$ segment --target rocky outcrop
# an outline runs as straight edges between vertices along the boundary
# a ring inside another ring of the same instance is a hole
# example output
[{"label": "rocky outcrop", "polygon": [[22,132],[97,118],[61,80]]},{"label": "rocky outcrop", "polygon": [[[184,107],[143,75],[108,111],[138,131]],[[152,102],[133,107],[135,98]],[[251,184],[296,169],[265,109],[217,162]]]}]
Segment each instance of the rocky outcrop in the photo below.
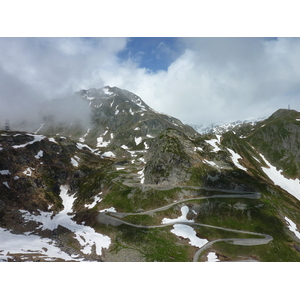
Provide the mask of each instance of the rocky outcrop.
[{"label": "rocky outcrop", "polygon": [[[145,183],[164,185],[173,185],[186,183],[190,178],[190,168],[195,164],[197,160],[195,155],[193,142],[181,131],[173,129],[167,129],[160,134],[156,139],[152,141],[150,149],[145,157],[147,162],[144,172],[145,176]],[[201,161],[198,156],[198,162]]]},{"label": "rocky outcrop", "polygon": [[31,211],[38,211],[36,210],[49,211],[50,206],[52,211],[56,212],[62,209],[61,200],[59,196],[61,185],[68,184],[72,192],[77,192],[80,179],[89,174],[92,170],[88,165],[96,160],[98,169],[107,162],[98,155],[93,154],[88,148],[81,149],[77,147],[77,143],[66,138],[52,138],[44,136],[20,132],[0,132],[0,198],[2,210],[2,216],[10,209],[16,208]]},{"label": "rocky outcrop", "polygon": [[264,155],[272,165],[276,165],[280,169],[289,177],[300,178],[300,151],[299,147],[300,141],[300,113],[296,111],[280,109],[267,119],[255,127],[257,128],[247,136],[246,140]]}]

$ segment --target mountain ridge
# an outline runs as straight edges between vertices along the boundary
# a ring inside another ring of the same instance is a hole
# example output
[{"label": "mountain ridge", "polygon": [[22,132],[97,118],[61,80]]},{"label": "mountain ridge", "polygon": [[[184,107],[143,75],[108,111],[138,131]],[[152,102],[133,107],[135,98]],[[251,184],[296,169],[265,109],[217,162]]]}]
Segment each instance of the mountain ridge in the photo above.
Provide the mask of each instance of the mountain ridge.
[{"label": "mountain ridge", "polygon": [[[254,260],[261,261],[300,261],[300,191],[299,186],[300,152],[298,148],[300,133],[300,112],[281,109],[257,124],[238,124],[239,127],[219,134],[210,133],[202,135],[175,118],[155,112],[139,97],[128,91],[108,86],[101,89],[81,90],[75,94],[76,100],[85,103],[83,107],[88,107],[88,119],[84,113],[82,123],[55,123],[55,118],[47,117],[43,126],[38,123],[36,133],[9,131],[0,131],[0,229],[5,242],[0,245],[0,261],[126,261],[125,252],[130,261],[191,261],[195,259],[192,252],[211,241],[216,241],[210,249],[222,261]],[[267,237],[261,245],[254,238],[246,241],[246,237],[261,233]],[[12,248],[13,241],[21,241],[26,247]],[[204,262],[207,258],[208,249],[196,259]],[[173,220],[171,225],[165,226],[166,220]],[[249,247],[239,246],[249,242]],[[231,234],[225,229],[233,229]]]}]

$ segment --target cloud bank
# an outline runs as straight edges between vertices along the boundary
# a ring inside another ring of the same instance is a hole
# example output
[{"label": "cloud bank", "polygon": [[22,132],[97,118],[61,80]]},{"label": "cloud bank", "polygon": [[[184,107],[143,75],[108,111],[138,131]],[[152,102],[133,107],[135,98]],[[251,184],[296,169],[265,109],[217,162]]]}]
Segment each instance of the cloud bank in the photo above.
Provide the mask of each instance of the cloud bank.
[{"label": "cloud bank", "polygon": [[[138,95],[153,109],[171,115],[189,123],[206,124],[256,118],[268,116],[279,108],[287,108],[289,104],[292,109],[300,110],[299,98],[300,90],[300,38],[261,39],[263,38],[177,38],[180,51],[171,61],[167,69],[155,71],[144,67],[142,62],[143,56],[139,58],[119,56],[122,51],[129,50],[130,44],[128,38],[0,38],[0,120],[7,118],[14,120],[36,116],[40,107],[47,106],[49,99],[66,97],[83,88],[102,87],[106,85],[115,86],[126,89]],[[165,56],[174,52],[168,45],[164,45],[160,40],[155,48],[148,51],[155,53],[163,47]],[[74,106],[69,109],[69,115],[77,117],[78,107]],[[57,110],[61,111],[64,105],[57,105]]]}]

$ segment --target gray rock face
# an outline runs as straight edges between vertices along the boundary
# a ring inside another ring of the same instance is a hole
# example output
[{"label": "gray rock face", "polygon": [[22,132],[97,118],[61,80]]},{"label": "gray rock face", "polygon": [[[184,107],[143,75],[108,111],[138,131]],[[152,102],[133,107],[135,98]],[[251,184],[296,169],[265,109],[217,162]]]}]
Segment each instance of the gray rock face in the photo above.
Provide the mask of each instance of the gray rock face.
[{"label": "gray rock face", "polygon": [[300,120],[300,113],[295,111],[281,109],[276,112],[269,118],[256,127],[256,129],[245,139],[257,149],[264,154],[271,164],[275,165],[286,173],[290,177],[300,177]]},{"label": "gray rock face", "polygon": [[154,140],[151,145],[151,149],[146,156],[147,163],[144,171],[145,177],[145,183],[165,185],[176,185],[188,181],[190,176],[188,171],[192,166],[191,157],[187,154],[187,150],[184,144],[184,140],[183,136],[180,136],[178,131],[174,130],[167,130]]}]

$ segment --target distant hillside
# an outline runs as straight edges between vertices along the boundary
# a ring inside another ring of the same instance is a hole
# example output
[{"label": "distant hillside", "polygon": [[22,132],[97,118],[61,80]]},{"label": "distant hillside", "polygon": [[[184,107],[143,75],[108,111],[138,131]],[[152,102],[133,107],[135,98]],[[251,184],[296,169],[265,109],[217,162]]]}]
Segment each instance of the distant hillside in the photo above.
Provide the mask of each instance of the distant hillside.
[{"label": "distant hillside", "polygon": [[209,261],[213,256],[215,261],[300,261],[300,176],[299,171],[300,113],[292,110],[279,110],[268,118],[254,123],[240,123],[224,132],[201,134],[173,117],[155,112],[142,99],[128,91],[117,88],[104,87],[100,89],[82,90],[68,98],[65,103],[83,103],[82,119],[76,114],[76,123],[66,117],[64,121],[50,114],[54,109],[44,109],[43,123],[35,124],[35,132],[7,130],[0,132],[0,261]]}]

